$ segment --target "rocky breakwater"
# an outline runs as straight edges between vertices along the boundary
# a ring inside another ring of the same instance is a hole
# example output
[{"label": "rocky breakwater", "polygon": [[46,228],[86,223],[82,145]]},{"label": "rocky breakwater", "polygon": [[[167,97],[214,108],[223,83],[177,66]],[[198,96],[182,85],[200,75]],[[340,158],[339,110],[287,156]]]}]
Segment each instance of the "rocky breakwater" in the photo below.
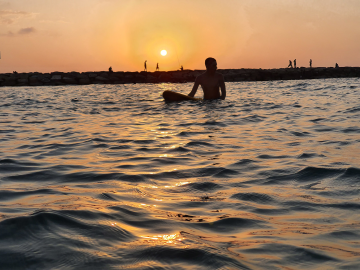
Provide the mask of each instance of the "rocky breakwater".
[{"label": "rocky breakwater", "polygon": [[[204,70],[183,70],[185,71],[130,72],[72,72],[65,73],[61,72],[43,73],[12,73],[0,74],[0,86],[46,86],[69,85],[106,84],[148,83],[163,83],[161,82],[178,83],[193,82],[197,76],[204,72]],[[255,81],[284,80],[333,78],[360,77],[360,67],[343,67],[341,68],[298,68],[294,69],[290,68],[278,69],[223,69],[217,71],[223,74],[226,82]]]}]

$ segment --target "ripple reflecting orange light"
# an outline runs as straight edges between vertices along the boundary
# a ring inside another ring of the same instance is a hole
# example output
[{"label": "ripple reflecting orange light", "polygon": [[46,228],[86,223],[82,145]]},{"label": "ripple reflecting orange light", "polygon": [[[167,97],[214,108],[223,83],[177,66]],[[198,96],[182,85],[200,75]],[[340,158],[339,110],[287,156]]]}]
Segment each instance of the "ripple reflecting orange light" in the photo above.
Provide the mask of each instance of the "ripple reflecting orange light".
[{"label": "ripple reflecting orange light", "polygon": [[182,237],[180,233],[175,233],[177,234],[164,235],[146,236],[140,236],[149,243],[155,244],[158,245],[175,245],[185,239],[185,238]]}]

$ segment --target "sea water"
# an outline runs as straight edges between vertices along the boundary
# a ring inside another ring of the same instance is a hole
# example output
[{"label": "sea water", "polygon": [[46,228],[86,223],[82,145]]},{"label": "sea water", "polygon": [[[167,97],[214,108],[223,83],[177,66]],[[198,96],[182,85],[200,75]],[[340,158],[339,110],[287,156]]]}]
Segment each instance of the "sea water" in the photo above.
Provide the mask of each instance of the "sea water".
[{"label": "sea water", "polygon": [[360,79],[345,79],[227,83],[227,100],[164,103],[161,93],[166,89],[186,94],[190,92],[192,84],[143,84],[0,88],[0,269],[360,269]]}]

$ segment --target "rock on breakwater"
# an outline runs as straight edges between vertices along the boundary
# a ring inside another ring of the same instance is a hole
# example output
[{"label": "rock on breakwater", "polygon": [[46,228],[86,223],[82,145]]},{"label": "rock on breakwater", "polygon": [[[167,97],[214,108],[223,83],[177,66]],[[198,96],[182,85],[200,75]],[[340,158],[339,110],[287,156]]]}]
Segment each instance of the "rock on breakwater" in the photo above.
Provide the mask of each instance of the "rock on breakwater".
[{"label": "rock on breakwater", "polygon": [[[193,82],[197,76],[204,72],[204,70],[186,70],[182,71],[130,72],[108,72],[104,71],[94,72],[63,72],[41,73],[37,72],[31,73],[10,73],[0,74],[0,86],[22,86],[75,85],[98,84],[115,84],[138,83],[159,83],[163,82],[178,83]],[[287,80],[334,78],[360,77],[360,67],[351,67],[331,68],[319,67],[317,68],[305,68],[259,69],[222,69],[217,71],[224,75],[225,82],[254,81]]]}]

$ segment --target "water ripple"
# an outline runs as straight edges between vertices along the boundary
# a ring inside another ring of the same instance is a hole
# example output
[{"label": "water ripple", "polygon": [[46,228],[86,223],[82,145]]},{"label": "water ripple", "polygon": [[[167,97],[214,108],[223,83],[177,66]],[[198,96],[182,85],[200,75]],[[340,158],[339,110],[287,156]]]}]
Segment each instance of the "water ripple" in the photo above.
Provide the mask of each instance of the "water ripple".
[{"label": "water ripple", "polygon": [[227,100],[174,103],[164,103],[161,94],[166,89],[188,94],[192,84],[141,84],[2,88],[0,95],[0,243],[0,269],[299,269],[360,269],[360,201],[360,161],[359,97],[360,81],[356,79],[318,80],[227,83]]}]

